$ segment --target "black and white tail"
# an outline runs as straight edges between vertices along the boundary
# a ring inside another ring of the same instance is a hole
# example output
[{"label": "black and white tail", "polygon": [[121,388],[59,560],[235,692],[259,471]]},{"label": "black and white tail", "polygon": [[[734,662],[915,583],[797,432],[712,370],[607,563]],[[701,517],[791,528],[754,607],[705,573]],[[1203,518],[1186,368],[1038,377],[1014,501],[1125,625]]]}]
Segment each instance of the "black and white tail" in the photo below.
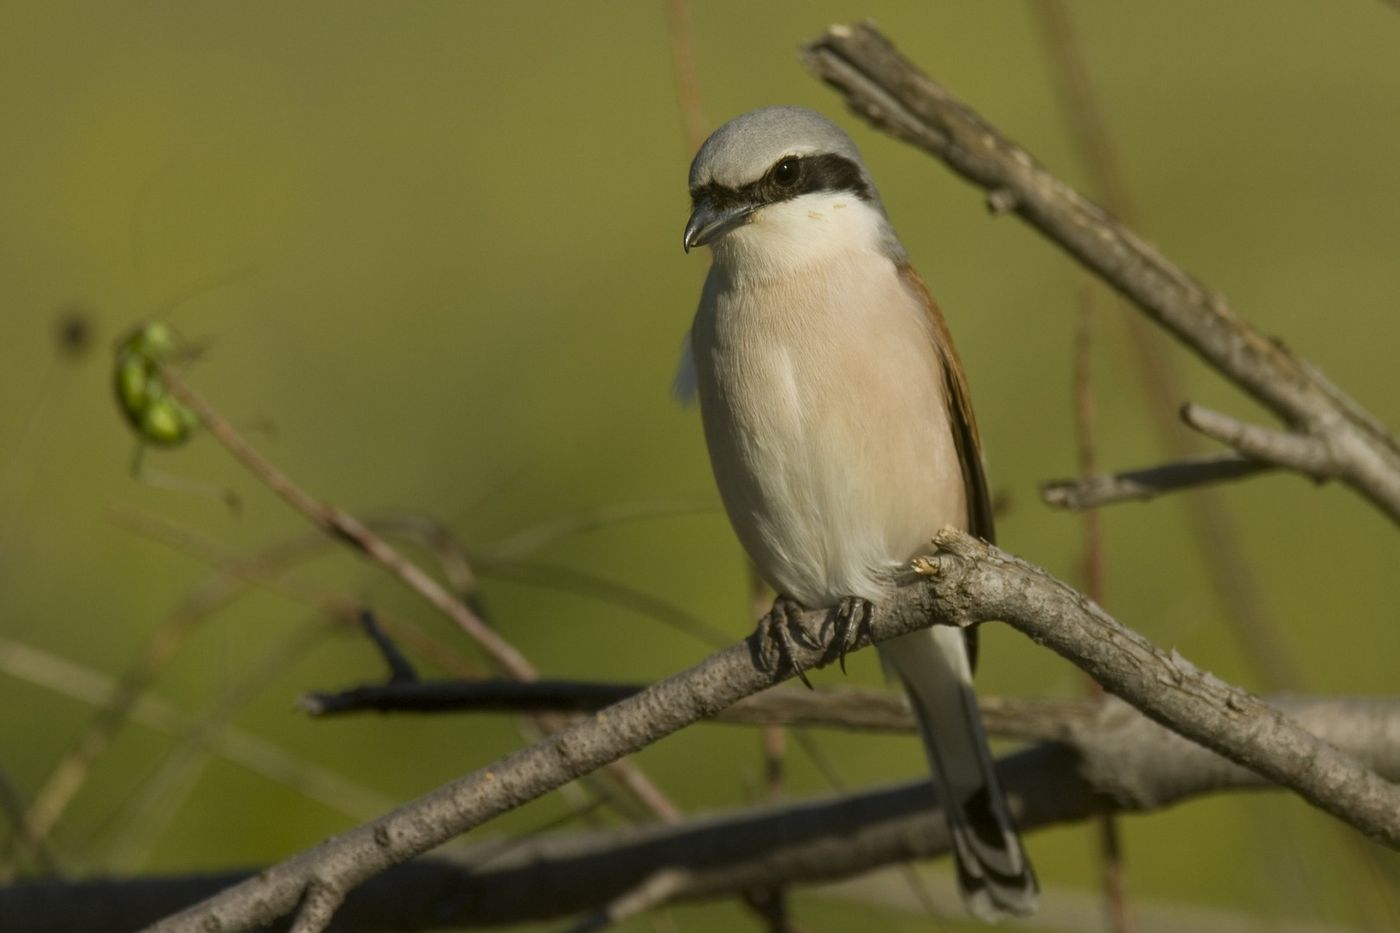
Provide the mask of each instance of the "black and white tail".
[{"label": "black and white tail", "polygon": [[949,828],[961,894],[969,912],[982,921],[994,922],[1010,915],[1024,916],[1036,911],[1039,888],[996,777],[971,682],[971,671],[963,632],[955,627],[937,625],[881,644],[880,653],[886,668],[903,682],[916,714]]}]

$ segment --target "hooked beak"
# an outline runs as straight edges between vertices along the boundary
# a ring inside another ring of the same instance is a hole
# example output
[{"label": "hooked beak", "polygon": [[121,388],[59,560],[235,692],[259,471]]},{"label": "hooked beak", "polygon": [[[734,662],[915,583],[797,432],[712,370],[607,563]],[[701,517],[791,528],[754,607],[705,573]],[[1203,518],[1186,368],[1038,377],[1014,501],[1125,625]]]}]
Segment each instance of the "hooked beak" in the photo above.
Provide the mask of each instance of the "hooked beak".
[{"label": "hooked beak", "polygon": [[718,239],[733,229],[747,222],[750,216],[758,209],[759,205],[743,203],[716,204],[714,198],[704,197],[696,203],[684,231],[683,245],[687,254],[692,247],[706,245]]}]

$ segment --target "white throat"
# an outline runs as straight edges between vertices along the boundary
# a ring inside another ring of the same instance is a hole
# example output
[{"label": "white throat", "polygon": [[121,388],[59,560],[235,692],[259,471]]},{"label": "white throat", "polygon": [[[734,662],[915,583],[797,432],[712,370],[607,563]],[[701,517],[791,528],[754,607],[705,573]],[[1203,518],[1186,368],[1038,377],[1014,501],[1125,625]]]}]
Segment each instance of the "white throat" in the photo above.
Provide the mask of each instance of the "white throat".
[{"label": "white throat", "polygon": [[768,281],[811,271],[811,267],[864,254],[896,258],[891,252],[899,248],[887,220],[878,208],[848,192],[820,191],[764,207],[753,214],[749,222],[731,231],[712,245],[715,261],[733,280]]}]

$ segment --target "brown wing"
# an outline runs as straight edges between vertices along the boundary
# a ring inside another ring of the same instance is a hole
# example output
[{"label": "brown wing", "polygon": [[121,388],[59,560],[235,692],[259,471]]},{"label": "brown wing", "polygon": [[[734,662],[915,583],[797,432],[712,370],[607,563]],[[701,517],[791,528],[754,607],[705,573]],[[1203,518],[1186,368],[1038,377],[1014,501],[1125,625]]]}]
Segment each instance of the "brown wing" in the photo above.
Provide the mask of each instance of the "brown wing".
[{"label": "brown wing", "polygon": [[910,264],[904,263],[899,266],[899,274],[909,288],[923,303],[933,328],[935,347],[942,361],[950,420],[963,474],[968,504],[968,531],[989,542],[994,542],[994,526],[990,494],[982,461],[980,441],[965,374],[947,325],[922,278]]}]

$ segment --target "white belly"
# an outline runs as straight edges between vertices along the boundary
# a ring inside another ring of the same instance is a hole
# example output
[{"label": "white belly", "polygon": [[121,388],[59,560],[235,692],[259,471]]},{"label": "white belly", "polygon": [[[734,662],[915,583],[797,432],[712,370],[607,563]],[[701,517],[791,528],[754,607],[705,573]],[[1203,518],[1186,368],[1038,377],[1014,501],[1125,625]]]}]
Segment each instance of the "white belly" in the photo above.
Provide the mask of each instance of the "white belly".
[{"label": "white belly", "polygon": [[887,258],[860,254],[775,283],[735,284],[718,264],[711,271],[691,337],[706,438],[722,498],[739,537],[765,578],[779,591],[810,607],[829,605],[848,595],[878,600],[888,587],[888,571],[927,547],[932,536],[946,523],[966,527],[966,507],[962,476],[946,410],[942,371],[926,314]]}]

